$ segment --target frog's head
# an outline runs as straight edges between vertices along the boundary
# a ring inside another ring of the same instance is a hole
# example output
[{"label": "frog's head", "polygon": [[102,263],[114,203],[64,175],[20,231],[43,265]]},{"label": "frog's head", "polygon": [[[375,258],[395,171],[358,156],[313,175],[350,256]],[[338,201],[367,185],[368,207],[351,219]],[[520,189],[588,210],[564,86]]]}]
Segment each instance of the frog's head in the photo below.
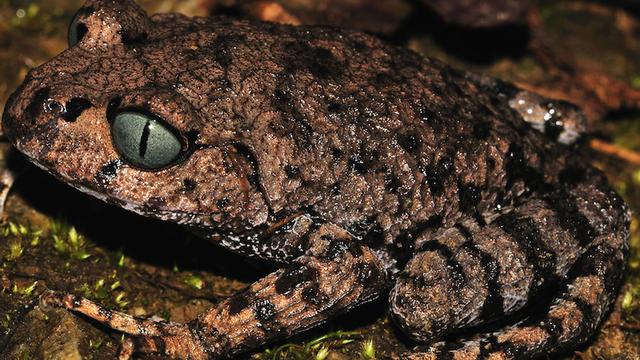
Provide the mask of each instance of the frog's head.
[{"label": "frog's head", "polygon": [[[176,47],[189,45],[180,43],[185,33],[174,34],[175,39],[165,43],[154,41],[155,37],[167,36],[133,1],[95,0],[87,3],[77,14],[71,24],[69,34],[70,47],[58,56],[30,72],[23,83],[9,99],[2,120],[3,129],[13,144],[33,162],[68,184],[104,200],[145,215],[179,223],[210,228],[246,228],[265,223],[268,213],[265,201],[253,179],[255,170],[250,149],[223,136],[217,125],[203,119],[193,102],[178,91],[175,64],[171,64],[173,51],[180,52],[182,48],[166,49],[169,43]],[[146,58],[139,58],[142,51]]]}]

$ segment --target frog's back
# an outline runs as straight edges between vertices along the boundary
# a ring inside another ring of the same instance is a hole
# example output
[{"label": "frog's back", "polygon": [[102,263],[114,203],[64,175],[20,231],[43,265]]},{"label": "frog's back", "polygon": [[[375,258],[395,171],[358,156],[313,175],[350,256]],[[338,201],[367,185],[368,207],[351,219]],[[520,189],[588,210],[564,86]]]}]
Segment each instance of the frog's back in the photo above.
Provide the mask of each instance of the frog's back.
[{"label": "frog's back", "polygon": [[[394,243],[409,232],[450,225],[464,216],[480,217],[510,203],[512,197],[525,189],[512,177],[524,175],[525,167],[534,168],[538,180],[562,167],[565,150],[531,128],[509,104],[519,91],[512,86],[454,70],[436,61],[424,58],[410,50],[393,46],[365,34],[318,27],[285,27],[262,23],[242,23],[244,27],[211,24],[211,28],[222,29],[211,35],[212,54],[222,70],[220,82],[225,83],[228,96],[219,95],[226,106],[207,104],[204,113],[232,138],[241,140],[257,161],[261,184],[274,213],[293,212],[302,208],[312,209],[322,217],[344,226],[363,239],[380,234],[383,242]],[[553,169],[545,168],[544,156],[554,157]],[[219,116],[223,107],[227,111],[222,122]]]}]

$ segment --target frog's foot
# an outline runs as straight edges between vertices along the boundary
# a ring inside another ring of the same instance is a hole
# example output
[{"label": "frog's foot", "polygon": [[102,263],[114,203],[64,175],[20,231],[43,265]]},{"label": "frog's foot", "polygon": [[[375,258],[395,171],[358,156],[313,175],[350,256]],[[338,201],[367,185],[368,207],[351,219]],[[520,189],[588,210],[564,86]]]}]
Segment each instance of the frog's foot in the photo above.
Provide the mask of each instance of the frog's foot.
[{"label": "frog's foot", "polygon": [[305,236],[307,251],[285,268],[271,274],[251,285],[244,291],[235,295],[207,311],[186,325],[140,318],[103,308],[88,300],[74,296],[55,293],[45,293],[41,298],[41,305],[62,307],[84,315],[118,331],[128,334],[130,338],[123,344],[120,359],[128,359],[134,354],[161,354],[176,358],[197,360],[230,357],[244,351],[258,347],[266,342],[289,336],[317,325],[336,313],[344,311],[377,297],[385,288],[386,278],[382,262],[372,250],[354,241],[346,230],[330,224],[314,226]]},{"label": "frog's foot", "polygon": [[69,294],[64,294],[50,291],[43,294],[40,298],[40,303],[42,308],[60,307],[83,315],[103,324],[111,329],[122,332],[129,336],[123,342],[118,359],[125,360],[131,359],[135,353],[155,354],[168,355],[175,358],[206,359],[204,347],[190,329],[188,325],[158,320],[136,317],[102,307],[89,300]]},{"label": "frog's foot", "polygon": [[[515,209],[499,216],[488,225],[469,220],[426,241],[402,273],[390,295],[391,313],[401,328],[420,343],[429,344],[445,335],[507,317],[521,310],[529,311],[529,318],[505,329],[470,341],[435,344],[422,351],[405,355],[405,359],[477,358],[508,359],[528,358],[573,347],[584,342],[595,333],[616,297],[622,277],[627,251],[629,215],[623,201],[607,186],[603,175],[593,169],[583,179],[550,193],[535,195]],[[544,299],[551,292],[556,292],[555,299]]]},{"label": "frog's foot", "polygon": [[572,104],[565,101],[549,99],[528,91],[519,91],[509,102],[509,106],[518,112],[527,123],[528,123],[535,129],[542,132],[554,140],[566,145],[573,144],[586,132],[587,120],[584,114],[579,108]]}]

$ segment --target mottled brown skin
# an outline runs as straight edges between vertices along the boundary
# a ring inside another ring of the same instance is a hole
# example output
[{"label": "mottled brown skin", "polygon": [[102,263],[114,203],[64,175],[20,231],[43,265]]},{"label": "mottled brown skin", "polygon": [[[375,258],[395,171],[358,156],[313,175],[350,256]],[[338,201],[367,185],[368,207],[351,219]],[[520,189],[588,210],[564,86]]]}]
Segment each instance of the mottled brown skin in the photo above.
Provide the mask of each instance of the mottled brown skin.
[{"label": "mottled brown skin", "polygon": [[[407,359],[522,359],[577,346],[594,334],[616,296],[627,254],[629,215],[626,205],[608,185],[604,176],[571,150],[571,143],[584,128],[584,116],[570,104],[543,99],[498,81],[463,73],[362,33],[322,27],[296,27],[214,18],[189,18],[174,14],[148,16],[131,1],[94,0],[79,11],[77,23],[86,30],[79,43],[33,71],[8,102],[2,124],[13,144],[35,163],[71,185],[130,210],[190,227],[233,251],[282,265],[280,269],[186,324],[158,322],[111,311],[74,295],[44,294],[42,305],[62,306],[88,316],[129,335],[119,355],[125,360],[136,354],[155,353],[186,359],[227,358],[315,326],[335,315],[390,292],[390,313],[400,328],[425,346],[400,357]],[[181,134],[185,150],[177,163],[159,171],[140,170],[123,160],[111,141],[110,121],[125,108],[152,113]],[[510,325],[496,332],[444,343],[437,340],[473,326],[481,334],[483,325],[497,320]]]},{"label": "mottled brown skin", "polygon": [[421,0],[439,14],[446,21],[455,24],[463,26],[484,28],[489,27],[500,26],[516,22],[521,18],[532,2],[529,0]]}]

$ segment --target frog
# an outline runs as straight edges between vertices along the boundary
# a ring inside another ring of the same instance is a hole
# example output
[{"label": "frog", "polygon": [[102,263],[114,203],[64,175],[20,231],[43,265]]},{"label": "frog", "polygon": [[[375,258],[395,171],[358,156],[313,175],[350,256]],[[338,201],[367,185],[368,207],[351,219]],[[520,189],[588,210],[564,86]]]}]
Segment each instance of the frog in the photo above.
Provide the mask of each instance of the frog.
[{"label": "frog", "polygon": [[576,348],[595,335],[616,298],[628,255],[630,211],[605,178],[578,150],[586,130],[584,113],[570,103],[544,98],[502,80],[465,72],[360,31],[320,26],[294,26],[222,17],[190,17],[176,13],[149,15],[132,0],[89,0],[76,14],[69,28],[69,48],[31,71],[7,103],[1,122],[8,139],[26,158],[61,181],[110,204],[152,218],[175,223],[237,254],[274,265],[275,270],[185,324],[111,310],[77,295],[49,290],[40,296],[41,308],[61,307],[125,334],[117,357],[152,356],[194,360],[232,358],[315,327],[373,300],[387,301],[389,318],[416,348],[394,356],[399,359],[524,359]]}]

